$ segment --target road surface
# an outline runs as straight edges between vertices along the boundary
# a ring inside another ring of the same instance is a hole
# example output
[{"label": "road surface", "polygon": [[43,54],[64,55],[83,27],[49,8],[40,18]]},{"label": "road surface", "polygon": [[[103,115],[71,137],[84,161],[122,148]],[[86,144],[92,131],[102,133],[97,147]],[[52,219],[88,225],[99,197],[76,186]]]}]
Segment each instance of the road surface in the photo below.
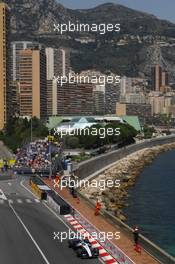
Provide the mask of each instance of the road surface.
[{"label": "road surface", "polygon": [[68,227],[50,211],[49,211],[47,207],[21,186],[21,178],[13,180],[0,180],[0,263],[7,264],[61,264],[79,264],[83,263],[98,264],[101,262],[96,259],[88,260],[84,260],[77,258],[75,252],[67,247],[67,241],[62,242],[58,239],[54,240],[54,236],[53,232],[68,232]]}]

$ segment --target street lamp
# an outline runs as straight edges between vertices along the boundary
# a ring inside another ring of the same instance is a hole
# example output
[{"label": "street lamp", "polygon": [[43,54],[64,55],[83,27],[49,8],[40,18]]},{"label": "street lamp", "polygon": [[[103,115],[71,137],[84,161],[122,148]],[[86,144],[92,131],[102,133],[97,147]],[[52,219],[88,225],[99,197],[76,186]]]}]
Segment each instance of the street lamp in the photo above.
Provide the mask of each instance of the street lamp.
[{"label": "street lamp", "polygon": [[32,143],[33,139],[33,128],[32,115],[30,120],[31,120],[30,134],[30,140]]},{"label": "street lamp", "polygon": [[50,163],[49,172],[49,180],[51,180],[52,174],[52,162],[51,149],[51,140],[50,129],[49,131],[49,135],[48,139],[49,143],[49,159]]}]

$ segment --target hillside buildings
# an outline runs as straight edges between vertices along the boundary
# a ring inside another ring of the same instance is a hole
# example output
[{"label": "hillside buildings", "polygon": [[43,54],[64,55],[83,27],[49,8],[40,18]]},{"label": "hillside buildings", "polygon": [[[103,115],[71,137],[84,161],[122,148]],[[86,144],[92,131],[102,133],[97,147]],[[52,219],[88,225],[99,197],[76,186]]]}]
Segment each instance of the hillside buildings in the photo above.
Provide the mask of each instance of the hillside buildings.
[{"label": "hillside buildings", "polygon": [[[62,47],[58,48],[46,47],[34,41],[14,41],[9,45],[9,10],[6,4],[0,3],[0,130],[4,128],[11,114],[23,117],[37,117],[44,120],[52,116],[63,116],[114,115],[122,116],[127,115],[137,115],[144,118],[161,115],[162,113],[175,115],[175,94],[172,90],[169,84],[169,75],[166,69],[157,64],[151,68],[151,78],[148,80],[144,78],[136,77],[134,78],[123,76],[117,84],[115,81],[110,82],[102,81],[104,76],[115,77],[114,73],[105,74],[93,69],[90,69],[77,74],[71,71],[70,58],[70,50]],[[69,73],[73,74],[75,78],[74,82],[67,82],[62,85],[58,82],[57,77],[64,77],[69,75]],[[78,74],[79,77],[88,77],[89,83],[86,78],[79,84],[76,78]],[[100,82],[90,82],[95,76]],[[150,86],[148,81],[152,81]],[[9,50],[11,52],[9,57]]]}]

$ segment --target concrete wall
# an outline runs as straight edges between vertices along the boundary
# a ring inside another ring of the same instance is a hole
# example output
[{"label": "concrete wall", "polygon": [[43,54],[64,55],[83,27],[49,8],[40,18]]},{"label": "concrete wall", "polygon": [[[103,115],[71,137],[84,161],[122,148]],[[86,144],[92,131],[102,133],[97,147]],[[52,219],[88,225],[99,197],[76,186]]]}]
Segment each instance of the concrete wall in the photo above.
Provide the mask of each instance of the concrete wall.
[{"label": "concrete wall", "polygon": [[[144,142],[132,145],[125,148],[120,149],[91,159],[86,161],[79,164],[79,168],[76,173],[82,178],[86,178],[93,175],[96,176],[108,166],[113,163],[129,154],[133,153],[142,149],[156,146],[175,142],[175,135],[170,135],[172,136],[158,138],[144,141]],[[157,261],[162,264],[175,264],[175,258],[166,253],[166,252],[150,241],[146,238],[140,234],[140,242],[142,247]],[[133,236],[131,228],[123,222],[118,219],[105,210],[101,210],[101,214],[111,223],[115,225],[117,224],[128,237],[128,238],[132,239]],[[87,202],[90,206],[95,207],[94,203],[82,194],[83,193],[78,192],[79,196]]]},{"label": "concrete wall", "polygon": [[103,169],[107,166],[117,161],[122,158],[126,157],[126,156],[142,149],[165,144],[175,142],[175,134],[170,136],[163,137],[147,140],[143,142],[135,144],[107,153],[80,163],[78,168],[76,172],[75,173],[82,179],[87,177],[93,174],[98,171]]}]

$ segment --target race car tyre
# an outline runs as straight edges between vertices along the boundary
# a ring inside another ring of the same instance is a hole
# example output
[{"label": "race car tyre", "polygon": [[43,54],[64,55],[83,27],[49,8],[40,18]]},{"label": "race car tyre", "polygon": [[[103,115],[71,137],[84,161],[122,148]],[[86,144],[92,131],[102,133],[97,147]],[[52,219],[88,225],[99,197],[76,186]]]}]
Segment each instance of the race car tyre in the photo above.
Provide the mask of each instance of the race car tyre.
[{"label": "race car tyre", "polygon": [[77,257],[81,257],[82,255],[82,251],[79,247],[79,249],[77,249]]}]

